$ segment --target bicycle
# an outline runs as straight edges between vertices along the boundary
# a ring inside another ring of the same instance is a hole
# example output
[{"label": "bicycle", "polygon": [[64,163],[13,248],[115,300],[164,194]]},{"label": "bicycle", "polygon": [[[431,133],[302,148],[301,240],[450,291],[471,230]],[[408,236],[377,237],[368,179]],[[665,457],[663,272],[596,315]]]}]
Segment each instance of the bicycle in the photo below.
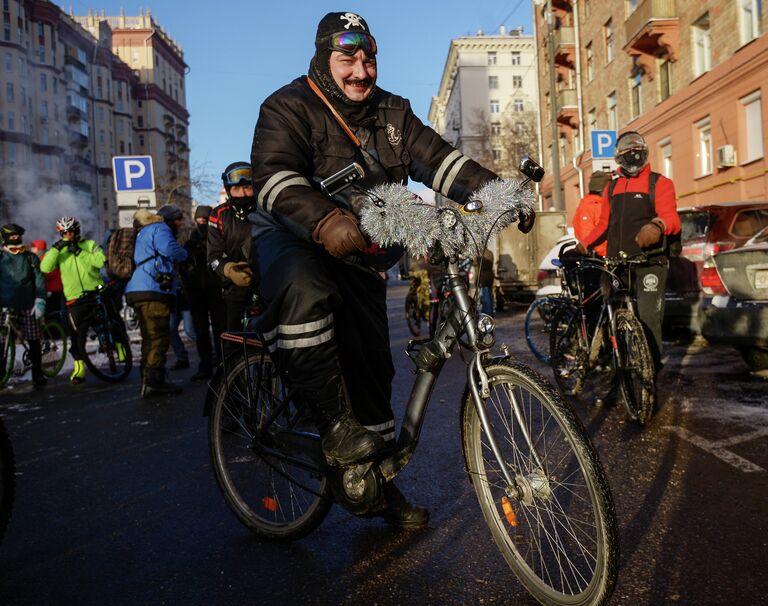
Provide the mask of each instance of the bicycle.
[{"label": "bicycle", "polygon": [[[552,323],[551,342],[551,363],[556,382],[564,394],[578,398],[588,378],[598,379],[593,387],[593,396],[603,399],[618,391],[621,400],[631,420],[643,426],[652,416],[655,403],[655,372],[650,350],[643,327],[638,318],[631,294],[632,266],[648,264],[648,256],[642,253],[630,257],[623,253],[616,257],[601,259],[593,257],[573,260],[572,300],[555,310]],[[609,293],[603,297],[594,327],[590,327],[590,321],[585,308],[596,303],[601,295],[600,288],[585,296],[584,291],[584,270],[591,267],[599,269],[608,279],[610,284]]]},{"label": "bicycle", "polygon": [[548,295],[534,300],[526,311],[524,326],[524,331],[528,347],[537,359],[545,364],[550,364],[551,358],[549,354],[550,344],[550,335],[553,317],[555,309],[564,304],[564,298],[560,296]]},{"label": "bicycle", "polygon": [[426,276],[426,271],[422,271],[417,272],[424,275],[409,275],[409,288],[404,304],[406,322],[410,332],[415,337],[421,336],[421,327],[422,321],[428,325],[429,309],[422,304],[422,298],[419,291],[423,288],[422,283]]},{"label": "bicycle", "polygon": [[1,416],[0,419],[0,541],[1,543],[9,523],[12,511],[15,492],[15,462],[13,449],[8,433]]},{"label": "bicycle", "polygon": [[96,290],[84,291],[76,304],[86,306],[89,310],[77,327],[78,345],[86,365],[97,377],[106,382],[115,383],[122,381],[130,374],[133,359],[129,339],[123,323],[114,307],[112,296],[114,286],[99,286]]},{"label": "bicycle", "polygon": [[380,505],[382,482],[392,480],[407,464],[417,446],[430,395],[446,360],[458,345],[471,353],[461,408],[462,443],[467,472],[494,540],[516,577],[536,599],[545,604],[601,604],[608,600],[615,584],[618,564],[618,532],[610,489],[596,452],[576,415],[551,385],[536,371],[512,359],[507,349],[494,356],[494,323],[491,317],[479,313],[460,274],[457,252],[468,248],[485,249],[474,244],[509,224],[530,206],[524,186],[534,172],[529,164],[521,164],[526,181],[486,184],[463,209],[466,215],[453,208],[428,206],[401,185],[378,186],[366,194],[375,201],[361,210],[361,225],[374,240],[386,245],[397,242],[443,266],[452,296],[451,311],[432,339],[410,339],[406,352],[415,364],[416,377],[395,448],[381,453],[375,459],[344,468],[328,467],[322,452],[319,436],[310,415],[294,403],[256,333],[230,334],[242,347],[242,353],[231,357],[212,380],[205,405],[209,418],[209,450],[216,479],[226,501],[239,521],[260,537],[272,540],[296,540],[317,528],[334,502],[359,515],[373,514]]},{"label": "bicycle", "polygon": [[[0,388],[4,387],[13,375],[22,376],[32,365],[28,344],[24,338],[21,325],[21,319],[15,310],[6,309],[1,311],[2,323],[0,323]],[[66,331],[62,325],[56,318],[57,313],[47,315],[41,327],[41,345],[42,373],[49,378],[53,378],[60,372],[65,362],[68,348]],[[23,349],[19,365],[16,364],[17,344],[21,345]]]}]

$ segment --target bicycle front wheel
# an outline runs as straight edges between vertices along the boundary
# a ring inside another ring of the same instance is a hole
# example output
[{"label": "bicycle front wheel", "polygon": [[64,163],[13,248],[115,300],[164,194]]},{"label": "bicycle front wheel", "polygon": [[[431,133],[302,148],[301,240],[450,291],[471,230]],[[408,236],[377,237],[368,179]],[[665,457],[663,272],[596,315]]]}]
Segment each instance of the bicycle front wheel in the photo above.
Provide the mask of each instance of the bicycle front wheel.
[{"label": "bicycle front wheel", "polygon": [[[540,374],[521,364],[505,361],[486,366],[491,394],[485,404],[489,422],[502,453],[503,460],[498,462],[491,449],[470,395],[464,403],[462,424],[464,449],[469,475],[494,540],[506,561],[525,588],[542,604],[567,605],[603,604],[609,599],[616,581],[618,565],[618,532],[610,489],[594,448],[575,414]],[[509,470],[516,486],[507,486],[501,466]]]},{"label": "bicycle front wheel", "polygon": [[78,342],[80,351],[86,365],[92,373],[105,382],[114,383],[122,381],[129,375],[132,368],[132,354],[129,338],[120,322],[111,319],[106,327],[99,323],[86,323],[78,327]]},{"label": "bicycle front wheel", "polygon": [[15,491],[15,465],[13,449],[6,429],[1,417],[0,419],[0,542],[1,542],[8,525],[11,515]]},{"label": "bicycle front wheel", "polygon": [[525,323],[525,335],[528,346],[537,359],[546,364],[550,364],[550,337],[553,315],[555,311],[560,305],[560,300],[554,297],[543,297],[533,301],[526,312]]},{"label": "bicycle front wheel", "polygon": [[409,293],[406,297],[405,304],[405,314],[406,320],[409,330],[414,337],[418,337],[421,333],[421,311],[419,305],[419,300],[417,294],[413,293]]},{"label": "bicycle front wheel", "polygon": [[44,375],[51,378],[56,376],[61,370],[65,362],[68,349],[68,342],[66,332],[63,327],[58,321],[50,320],[43,325],[42,332],[41,350],[42,364],[42,371]]},{"label": "bicycle front wheel", "polygon": [[255,534],[266,539],[286,541],[301,538],[316,528],[327,514],[332,504],[330,484],[323,470],[319,436],[313,424],[298,414],[293,404],[286,401],[287,395],[273,364],[263,351],[250,349],[247,356],[239,352],[230,356],[225,363],[226,374],[211,385],[215,396],[209,415],[209,451],[216,479],[227,503],[238,519]]},{"label": "bicycle front wheel", "polygon": [[619,369],[621,395],[629,415],[631,419],[641,425],[645,424],[652,416],[655,400],[655,382],[653,361],[643,328],[638,319],[625,309],[616,312],[616,335],[623,358],[623,367]]},{"label": "bicycle front wheel", "polygon": [[15,360],[15,351],[16,347],[15,340],[15,336],[8,326],[0,326],[0,389],[6,385],[13,373]]}]

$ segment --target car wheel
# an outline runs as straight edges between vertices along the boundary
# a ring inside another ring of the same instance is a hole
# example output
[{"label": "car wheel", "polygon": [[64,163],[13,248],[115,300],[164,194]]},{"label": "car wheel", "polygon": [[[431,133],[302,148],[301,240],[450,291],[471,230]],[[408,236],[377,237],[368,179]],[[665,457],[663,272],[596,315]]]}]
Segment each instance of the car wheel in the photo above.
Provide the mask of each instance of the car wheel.
[{"label": "car wheel", "polygon": [[753,370],[763,370],[768,369],[768,348],[749,347],[740,349],[740,352],[747,365]]}]

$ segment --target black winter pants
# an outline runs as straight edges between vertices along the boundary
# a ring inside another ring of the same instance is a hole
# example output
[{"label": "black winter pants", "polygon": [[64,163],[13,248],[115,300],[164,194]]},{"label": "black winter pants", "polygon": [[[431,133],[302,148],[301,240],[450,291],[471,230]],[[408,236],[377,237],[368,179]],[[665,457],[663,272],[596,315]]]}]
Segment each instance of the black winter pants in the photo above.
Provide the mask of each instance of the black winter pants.
[{"label": "black winter pants", "polygon": [[255,240],[261,280],[259,289],[266,308],[256,321],[277,367],[294,389],[303,393],[320,391],[333,377],[342,376],[354,415],[361,424],[380,433],[390,444],[394,439],[394,420],[390,402],[394,370],[391,355],[386,307],[386,284],[374,271],[335,259],[316,244],[300,240],[290,232],[277,229],[258,235]]},{"label": "black winter pants", "polygon": [[[226,316],[219,288],[188,288],[186,292],[196,336],[196,347],[199,358],[200,369],[211,370],[214,356],[214,347],[216,352],[216,357],[221,357],[220,335],[225,329]],[[213,332],[213,342],[210,336]]]}]

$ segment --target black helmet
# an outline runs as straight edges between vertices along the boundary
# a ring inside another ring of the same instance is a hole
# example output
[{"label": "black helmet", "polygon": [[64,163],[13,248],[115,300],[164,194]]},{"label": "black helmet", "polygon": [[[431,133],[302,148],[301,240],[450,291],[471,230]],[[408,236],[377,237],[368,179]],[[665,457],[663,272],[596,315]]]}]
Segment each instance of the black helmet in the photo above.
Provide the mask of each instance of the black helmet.
[{"label": "black helmet", "polygon": [[0,236],[1,236],[3,245],[8,246],[21,246],[23,242],[22,239],[25,229],[17,224],[12,223],[3,226],[0,230]]},{"label": "black helmet", "polygon": [[221,176],[225,190],[229,193],[229,189],[233,186],[242,185],[252,185],[252,168],[250,164],[246,162],[234,162],[227,166]]},{"label": "black helmet", "polygon": [[636,176],[646,164],[648,159],[648,147],[642,136],[637,131],[628,131],[619,136],[616,144],[615,155],[615,160],[627,175],[632,176]]}]

